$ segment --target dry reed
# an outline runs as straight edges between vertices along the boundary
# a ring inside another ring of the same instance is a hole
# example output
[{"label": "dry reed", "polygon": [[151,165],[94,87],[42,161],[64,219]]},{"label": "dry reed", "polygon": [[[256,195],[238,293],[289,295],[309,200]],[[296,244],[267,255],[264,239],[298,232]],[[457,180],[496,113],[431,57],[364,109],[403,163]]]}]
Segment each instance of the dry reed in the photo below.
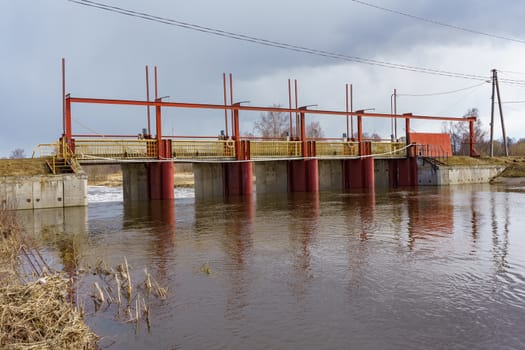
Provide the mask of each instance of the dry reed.
[{"label": "dry reed", "polygon": [[[71,281],[62,277],[61,273],[52,273],[40,254],[28,244],[16,222],[15,213],[4,208],[0,210],[0,348],[5,349],[97,349],[97,338],[82,320],[82,311],[72,305],[68,300],[68,291],[71,291]],[[30,267],[31,274],[22,276],[20,272],[24,265]],[[23,282],[27,278],[33,277],[33,281]]]}]

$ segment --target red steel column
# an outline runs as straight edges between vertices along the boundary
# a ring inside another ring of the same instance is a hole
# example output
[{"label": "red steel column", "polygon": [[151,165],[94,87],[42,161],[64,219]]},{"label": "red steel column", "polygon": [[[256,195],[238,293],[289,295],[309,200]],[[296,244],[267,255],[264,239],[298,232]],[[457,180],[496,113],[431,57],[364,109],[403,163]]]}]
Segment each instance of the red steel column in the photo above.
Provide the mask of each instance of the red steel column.
[{"label": "red steel column", "polygon": [[163,195],[162,186],[162,170],[160,162],[152,162],[147,164],[148,174],[148,178],[149,200],[158,200],[162,199],[162,193]]},{"label": "red steel column", "polygon": [[[161,163],[161,199],[174,199],[174,165],[172,161],[166,161]],[[162,140],[161,144],[162,153],[162,157],[168,159],[172,158],[172,149],[171,140]]]},{"label": "red steel column", "polygon": [[162,136],[162,125],[161,108],[160,104],[161,100],[160,98],[156,98],[155,102],[159,103],[155,106],[156,114],[156,130],[157,150],[157,157],[160,158],[161,156],[161,150],[162,144],[161,146]]},{"label": "red steel column", "polygon": [[67,142],[70,147],[72,146],[72,139],[71,108],[71,100],[69,95],[67,95],[65,101],[65,122],[64,120],[65,128],[65,134]]},{"label": "red steel column", "polygon": [[305,162],[307,182],[306,192],[314,192],[314,193],[319,191],[319,183],[318,160],[316,159],[307,159],[309,160],[305,160]]},{"label": "red steel column", "polygon": [[[235,143],[235,147],[236,157],[237,160],[242,160],[241,147],[240,133],[239,116],[239,110],[234,108],[233,113],[233,126],[232,124],[233,132],[233,139]],[[236,102],[235,106],[239,106],[241,104],[237,103]]]},{"label": "red steel column", "polygon": [[363,188],[370,190],[374,190],[375,186],[374,158],[370,155],[372,154],[371,149],[371,141],[362,143],[365,153],[366,157],[361,159],[362,165],[362,174],[363,180],[362,182]]},{"label": "red steel column", "polygon": [[224,192],[226,196],[249,195],[253,194],[253,177],[252,162],[248,161],[247,162],[225,163],[224,166],[225,184]]},{"label": "red steel column", "polygon": [[300,129],[301,135],[302,153],[303,157],[307,157],[308,155],[307,145],[306,138],[306,133],[305,118],[305,114],[304,112],[300,112]]}]

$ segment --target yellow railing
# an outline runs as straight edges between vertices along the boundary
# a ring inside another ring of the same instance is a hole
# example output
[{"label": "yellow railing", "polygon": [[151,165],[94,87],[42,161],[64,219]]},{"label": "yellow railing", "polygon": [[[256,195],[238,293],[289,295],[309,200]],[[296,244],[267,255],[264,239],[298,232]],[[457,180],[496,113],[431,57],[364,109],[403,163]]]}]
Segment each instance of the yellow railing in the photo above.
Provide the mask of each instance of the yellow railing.
[{"label": "yellow railing", "polygon": [[359,156],[359,142],[333,142],[317,141],[316,144],[316,155],[320,157],[338,157]]},{"label": "yellow railing", "polygon": [[251,158],[275,158],[302,157],[302,146],[300,141],[250,141],[250,152]]},{"label": "yellow railing", "polygon": [[35,147],[32,154],[32,158],[52,157],[57,155],[59,151],[59,142],[54,142],[56,143],[48,144],[40,144]]},{"label": "yellow railing", "polygon": [[231,158],[235,157],[235,143],[231,140],[216,140],[194,141],[178,141],[172,141],[172,146],[173,158],[180,159],[210,159]]},{"label": "yellow railing", "polygon": [[[102,161],[106,160],[137,159],[157,159],[157,141],[152,139],[135,139],[123,140],[107,139],[103,140],[85,139],[74,140],[74,154],[65,142],[61,146],[60,141],[52,144],[41,144],[34,148],[33,157],[52,157],[52,165],[57,160],[65,160],[75,171],[79,169],[78,160],[97,160]],[[176,159],[216,159],[235,158],[235,143],[231,140],[172,140],[172,155],[166,156]],[[298,141],[250,141],[250,155],[252,159],[277,158],[302,158],[302,143]],[[315,145],[316,157],[322,158],[359,157],[359,142],[316,141]],[[371,153],[376,158],[402,158],[406,156],[406,145],[402,142],[371,142]]]},{"label": "yellow railing", "polygon": [[402,142],[372,142],[372,154],[379,158],[397,158],[406,156],[406,144]]},{"label": "yellow railing", "polygon": [[102,159],[107,158],[108,160],[115,159],[132,159],[153,158],[157,158],[157,140],[145,139],[136,140],[75,140],[74,145],[74,151],[77,158],[85,160],[88,159]]}]

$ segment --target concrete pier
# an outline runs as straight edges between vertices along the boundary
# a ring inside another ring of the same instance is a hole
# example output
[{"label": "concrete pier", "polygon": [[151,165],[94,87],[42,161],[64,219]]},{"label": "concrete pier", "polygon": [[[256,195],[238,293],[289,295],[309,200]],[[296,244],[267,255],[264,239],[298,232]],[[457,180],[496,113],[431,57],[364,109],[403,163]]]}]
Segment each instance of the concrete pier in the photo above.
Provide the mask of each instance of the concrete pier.
[{"label": "concrete pier", "polygon": [[252,195],[253,191],[253,166],[252,162],[246,161],[247,162],[225,163],[193,163],[195,187],[195,198],[205,198],[225,196]]},{"label": "concrete pier", "polygon": [[123,196],[125,201],[170,199],[174,199],[174,167],[172,162],[161,162],[155,163],[122,163],[121,167],[123,179]]},{"label": "concrete pier", "polygon": [[0,205],[12,209],[34,209],[64,207],[87,206],[87,176],[83,174],[64,174],[60,175],[45,175],[23,176],[6,176],[0,177]]}]

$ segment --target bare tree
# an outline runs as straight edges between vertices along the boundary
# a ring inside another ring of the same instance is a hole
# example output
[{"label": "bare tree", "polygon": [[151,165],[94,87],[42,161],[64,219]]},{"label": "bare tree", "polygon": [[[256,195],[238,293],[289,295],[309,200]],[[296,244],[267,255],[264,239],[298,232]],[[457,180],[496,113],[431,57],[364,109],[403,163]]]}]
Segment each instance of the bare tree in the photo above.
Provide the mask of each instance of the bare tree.
[{"label": "bare tree", "polygon": [[[453,154],[469,154],[470,132],[468,122],[450,122],[449,124],[443,123],[442,132],[450,134],[452,149]],[[477,150],[485,153],[487,144],[485,139],[487,132],[483,128],[482,122],[479,118],[479,112],[477,108],[471,108],[463,116],[464,118],[471,117],[476,117],[477,119],[474,125],[474,143]]]},{"label": "bare tree", "polygon": [[10,157],[12,159],[25,158],[24,149],[18,148],[16,148],[11,152]]},{"label": "bare tree", "polygon": [[[290,127],[289,120],[289,113],[269,111],[261,114],[259,120],[255,121],[253,130],[253,134],[269,138],[283,138],[287,136]],[[319,122],[309,122],[306,127],[306,133],[308,138],[320,138],[324,137],[324,133]],[[275,105],[272,107],[280,107],[279,105]]]},{"label": "bare tree", "polygon": [[[289,128],[289,118],[287,114],[283,112],[279,112],[269,111],[271,112],[262,113],[258,121],[255,121],[254,126],[254,134],[259,135],[263,137],[285,137],[287,132]],[[281,106],[275,105],[272,107],[279,107]]]},{"label": "bare tree", "polygon": [[307,124],[306,130],[306,134],[308,138],[314,138],[312,139],[322,138],[324,137],[324,133],[320,124],[318,121],[314,121],[316,122],[311,122]]},{"label": "bare tree", "polygon": [[380,135],[376,133],[369,134],[365,132],[365,133],[362,134],[363,139],[365,140],[369,140],[380,141],[382,139]]}]

